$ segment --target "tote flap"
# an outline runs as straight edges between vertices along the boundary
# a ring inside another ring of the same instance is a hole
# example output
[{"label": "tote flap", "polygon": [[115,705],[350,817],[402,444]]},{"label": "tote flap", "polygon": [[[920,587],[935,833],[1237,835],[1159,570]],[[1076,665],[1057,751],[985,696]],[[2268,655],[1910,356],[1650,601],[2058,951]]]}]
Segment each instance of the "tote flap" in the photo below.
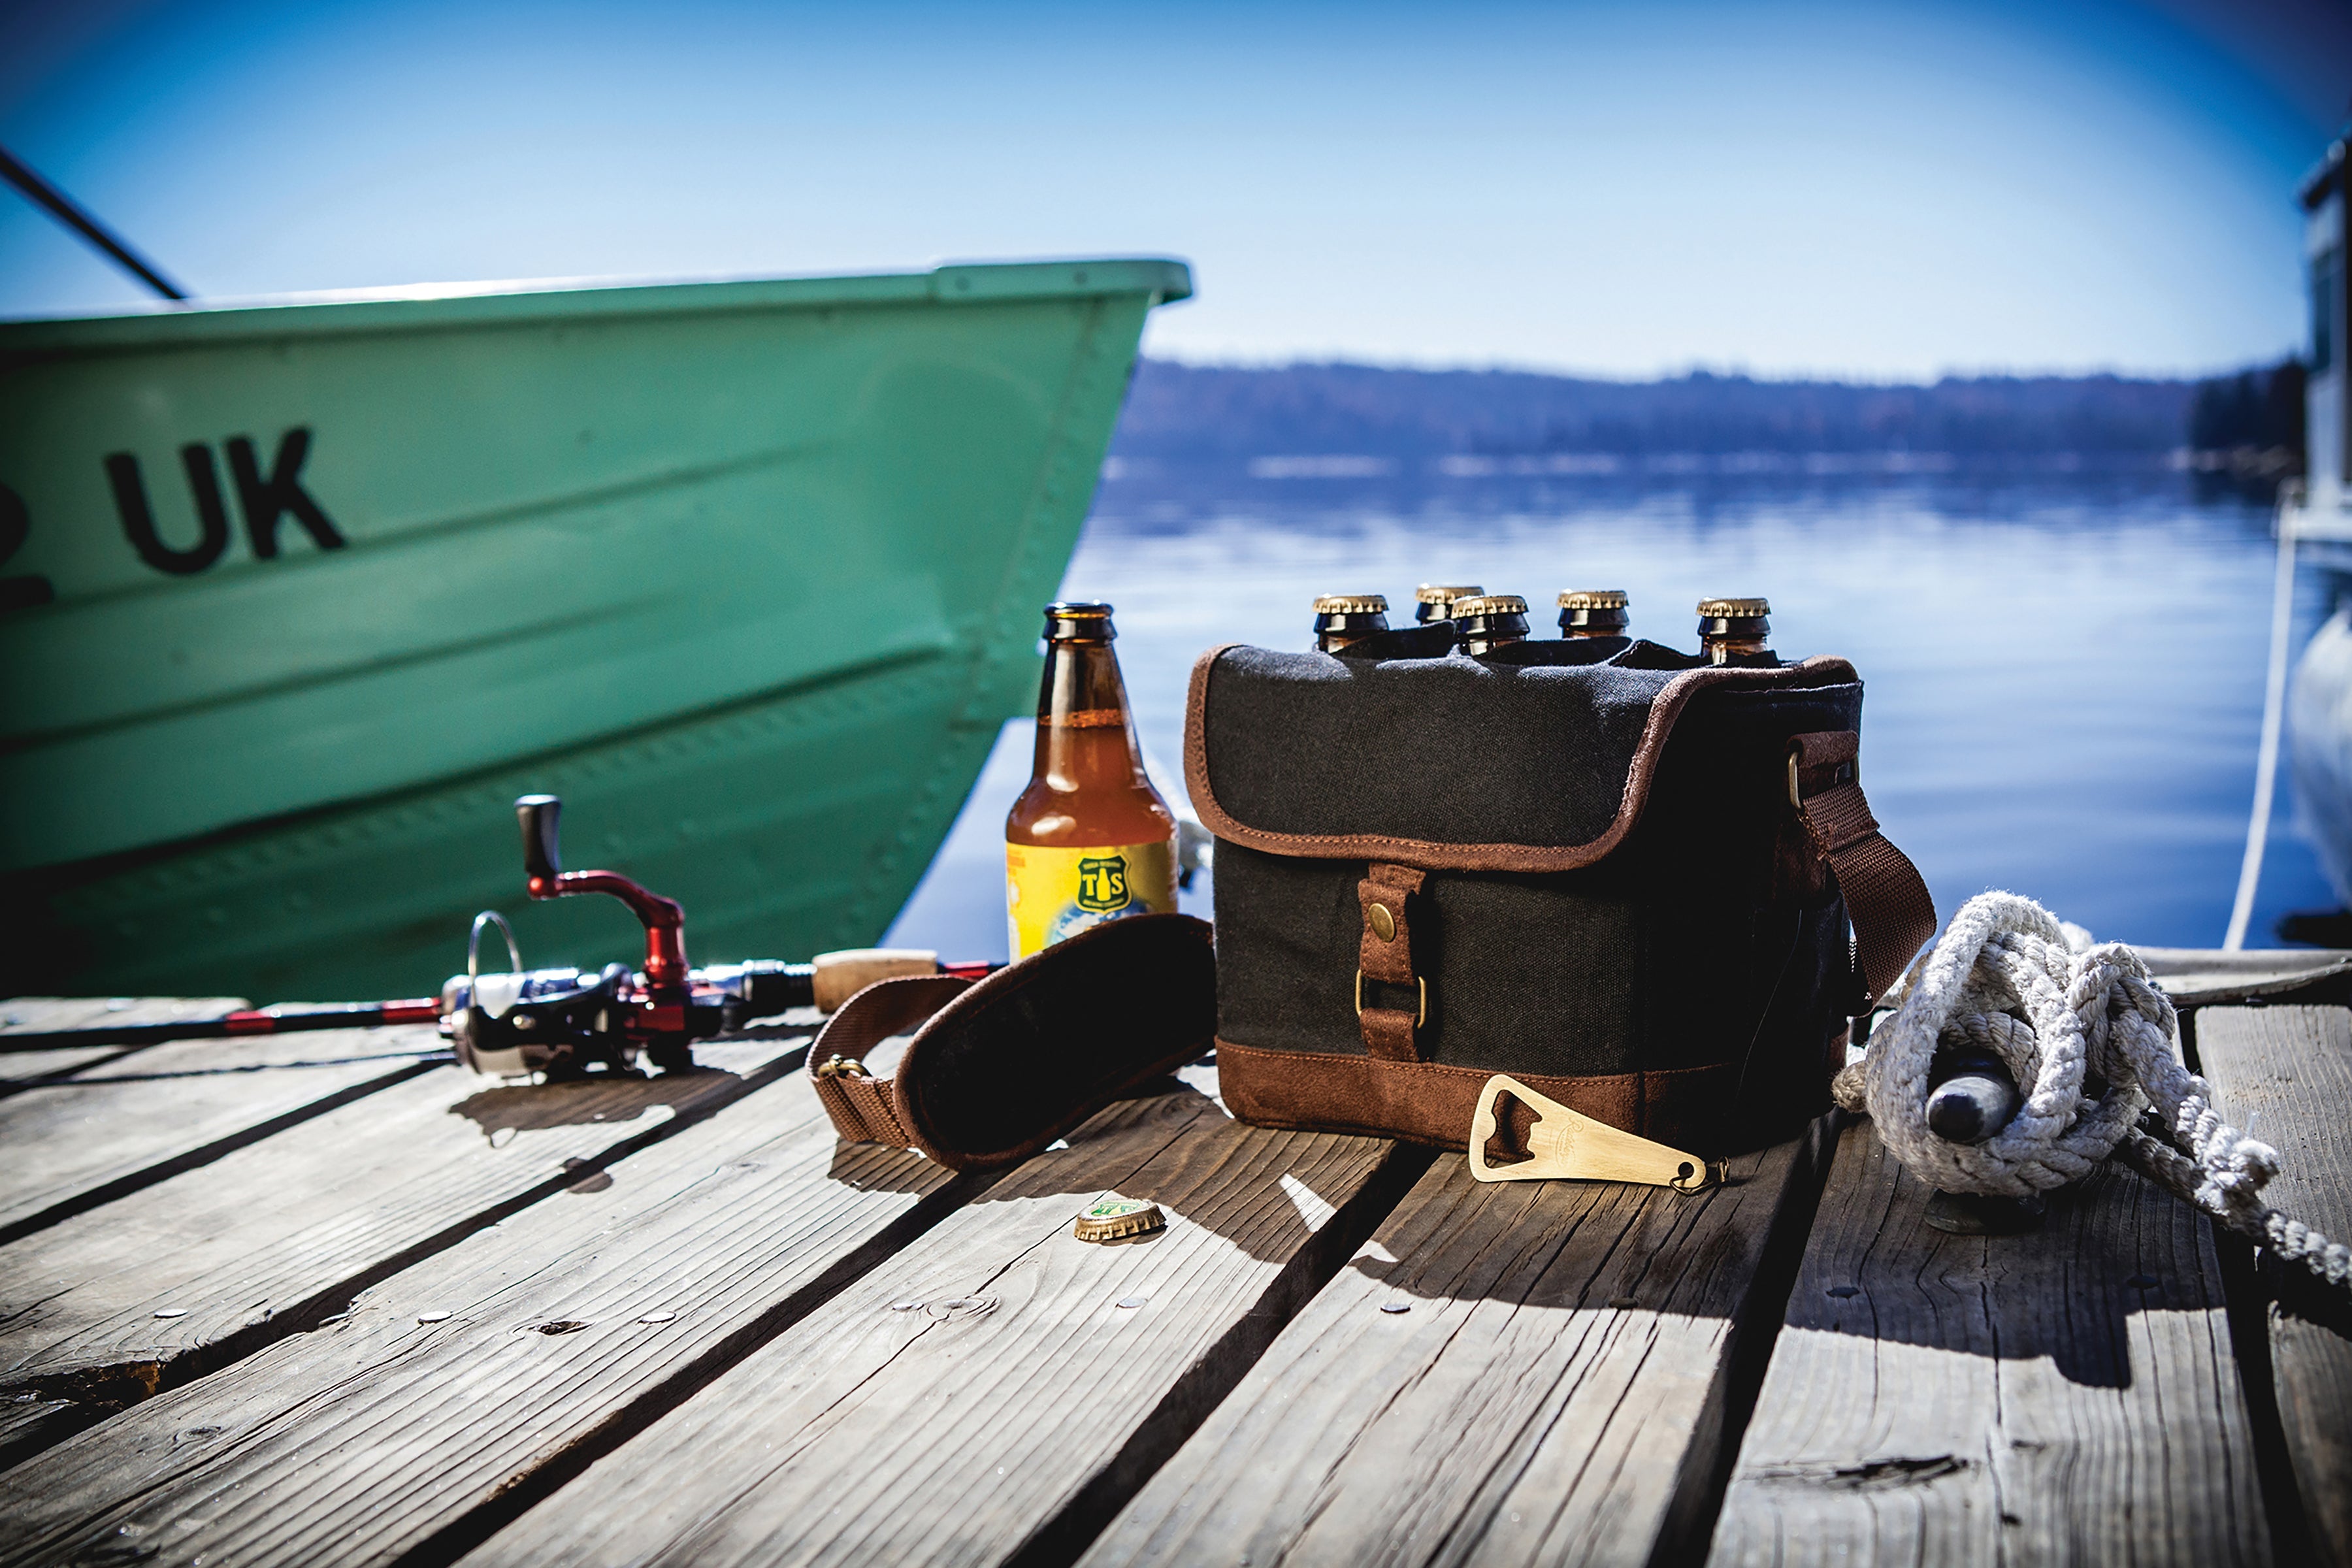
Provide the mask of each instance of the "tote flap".
[{"label": "tote flap", "polygon": [[[1638,642],[1601,662],[1534,662],[1570,655],[1570,645],[1545,642],[1507,649],[1525,661],[1450,657],[1373,661],[1229,645],[1209,650],[1194,666],[1188,706],[1184,771],[1200,819],[1218,837],[1276,855],[1382,860],[1427,868],[1549,873],[1590,865],[1608,855],[1637,823],[1673,724],[1692,700],[1710,692],[1769,694],[1858,685],[1846,660],[1821,657],[1780,668],[1688,667],[1688,658]],[[1816,715],[1791,724],[1791,731],[1850,727]],[[1830,707],[1854,712],[1855,690]]]}]

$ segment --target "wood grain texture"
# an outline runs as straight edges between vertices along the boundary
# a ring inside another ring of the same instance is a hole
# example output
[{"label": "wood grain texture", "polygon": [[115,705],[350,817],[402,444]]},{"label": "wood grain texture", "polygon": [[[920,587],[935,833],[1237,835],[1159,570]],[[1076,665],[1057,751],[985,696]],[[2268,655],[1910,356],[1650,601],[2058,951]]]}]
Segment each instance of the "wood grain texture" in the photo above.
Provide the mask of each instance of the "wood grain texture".
[{"label": "wood grain texture", "polygon": [[131,1546],[167,1562],[382,1563],[464,1527],[473,1511],[525,1488],[548,1467],[583,1464],[666,1397],[675,1405],[698,1379],[795,1321],[847,1271],[872,1262],[954,1203],[952,1174],[909,1152],[838,1143],[805,1079],[795,1073],[583,1184],[366,1290],[341,1322],[285,1340],[221,1373],[147,1402],[0,1478],[0,1563],[67,1563],[106,1545]]},{"label": "wood grain texture", "polygon": [[1923,1225],[1929,1191],[1896,1163],[1865,1121],[1844,1131],[1712,1543],[1711,1564],[2256,1563],[2269,1561],[2270,1542],[2210,1234],[2201,1215],[2113,1163],[2053,1198],[2041,1231],[2005,1238],[1946,1235]]},{"label": "wood grain texture", "polygon": [[[1066,1561],[1194,1426],[1344,1248],[1338,1247],[1425,1157],[1374,1140],[1244,1129],[1189,1091],[1110,1108],[1059,1149],[1033,1159],[840,1297],[492,1538],[467,1563],[996,1563],[1023,1553]],[[1088,1245],[1070,1234],[1077,1211],[1105,1189],[1159,1203],[1170,1224],[1158,1237],[1121,1245]]]},{"label": "wood grain texture", "polygon": [[[1338,1277],[1297,1317],[1234,1392],[1097,1541],[1085,1563],[1640,1563],[1704,1538],[1735,1321],[1747,1304],[1767,1247],[1798,1247],[1802,1226],[1821,1147],[1813,1140],[1735,1159],[1732,1185],[1698,1194],[1586,1181],[1477,1184],[1462,1156],[1443,1156]],[[1769,1338],[1780,1305],[1770,1293],[1759,1328]]]},{"label": "wood grain texture", "polygon": [[[2347,1110],[2352,1110],[2352,1012],[2340,1006],[2273,1006],[2262,1008],[2207,1008],[2196,1015],[2200,1061],[2221,1110],[2231,1121],[2280,1151],[2280,1172],[2264,1192],[2282,1211],[2336,1239],[2352,1239],[2352,1136],[2347,1136]],[[2265,1302],[2275,1403],[2315,1554],[2331,1564],[2352,1564],[2352,1320],[2341,1298],[2332,1299],[2293,1268],[2264,1268],[2270,1297]]]},{"label": "wood grain texture", "polygon": [[[273,1038],[179,1041],[128,1051],[109,1048],[93,1060],[19,1082],[18,1091],[0,1099],[0,1229],[2,1244],[205,1163],[420,1071],[417,1056],[446,1048],[429,1026],[329,1031]],[[134,1022],[155,1007],[130,1009],[112,1017]]]},{"label": "wood grain texture", "polygon": [[725,1103],[800,1059],[803,1037],[702,1047],[698,1057],[721,1070],[667,1079],[506,1086],[447,1066],[356,1101],[99,1209],[66,1220],[0,1249],[0,1397],[29,1392],[107,1404],[129,1403],[222,1365],[340,1309],[353,1292],[567,1186],[606,1162]]}]

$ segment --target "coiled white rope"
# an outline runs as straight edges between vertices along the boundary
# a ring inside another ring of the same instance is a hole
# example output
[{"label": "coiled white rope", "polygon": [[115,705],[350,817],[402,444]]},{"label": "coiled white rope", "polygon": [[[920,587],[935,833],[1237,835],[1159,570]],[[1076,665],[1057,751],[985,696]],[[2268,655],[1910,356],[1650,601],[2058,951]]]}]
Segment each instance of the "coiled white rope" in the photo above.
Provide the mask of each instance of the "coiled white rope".
[{"label": "coiled white rope", "polygon": [[[2025,1197],[2080,1178],[2112,1153],[2212,1217],[2338,1287],[2352,1288],[2352,1249],[2272,1209],[2259,1195],[2277,1169],[2278,1152],[2223,1122],[2205,1079],[2188,1071],[2179,1050],[2177,1014],[2136,952],[2124,943],[2093,943],[2082,928],[2065,926],[2030,899],[1991,891],[1970,900],[1885,1002],[1895,1010],[1870,1037],[1864,1059],[1841,1072],[1834,1087],[1839,1102],[1851,1111],[1867,1110],[1887,1147],[1916,1174],[1942,1190]],[[1927,1119],[1930,1068],[1937,1047],[1976,1047],[2000,1058],[2022,1093],[2022,1106],[2009,1125],[1981,1143],[1956,1143],[1931,1131]]]}]

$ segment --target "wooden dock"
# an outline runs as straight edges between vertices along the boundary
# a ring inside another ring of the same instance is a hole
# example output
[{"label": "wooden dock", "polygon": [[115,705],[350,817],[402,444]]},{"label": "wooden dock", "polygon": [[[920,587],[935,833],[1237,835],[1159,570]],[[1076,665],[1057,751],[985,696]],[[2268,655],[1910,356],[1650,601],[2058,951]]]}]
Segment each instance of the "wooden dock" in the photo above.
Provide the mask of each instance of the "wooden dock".
[{"label": "wooden dock", "polygon": [[[838,1142],[800,1070],[808,1032],[782,1026],[698,1051],[709,1072],[666,1079],[505,1086],[436,1060],[434,1032],[414,1027],[0,1056],[0,1564],[1153,1563],[2352,1563],[2352,1314],[2120,1166],[2053,1198],[2041,1230],[2022,1237],[1950,1236],[1925,1223],[1929,1194],[1886,1156],[1867,1123],[1827,1119],[1805,1139],[1735,1161],[1729,1184],[1698,1195],[1591,1183],[1475,1184],[1462,1159],[1369,1139],[1257,1131],[1226,1117],[1207,1065],[1099,1115],[1062,1146],[1002,1174],[958,1177],[910,1152]],[[2284,1154],[2277,1200],[2333,1236],[2352,1236],[2352,1016],[2339,973],[2298,991],[2189,1012],[2189,1047],[2226,1109]],[[236,1001],[17,1001],[0,1007],[16,1030],[218,1015]],[[1076,1212],[1107,1189],[1161,1205],[1165,1233],[1111,1247],[1075,1239]]]}]

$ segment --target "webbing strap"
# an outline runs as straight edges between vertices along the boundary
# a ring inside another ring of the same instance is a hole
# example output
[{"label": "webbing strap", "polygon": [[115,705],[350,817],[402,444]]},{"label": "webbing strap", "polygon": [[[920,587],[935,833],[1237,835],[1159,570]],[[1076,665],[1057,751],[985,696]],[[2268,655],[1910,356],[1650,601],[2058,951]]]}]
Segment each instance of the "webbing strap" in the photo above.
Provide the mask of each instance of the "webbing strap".
[{"label": "webbing strap", "polygon": [[1866,991],[1864,1006],[1887,992],[1938,928],[1931,895],[1915,865],[1882,834],[1855,774],[1859,738],[1854,731],[1800,734],[1791,738],[1790,796],[1802,825],[1838,882],[1854,931],[1857,961]]}]

